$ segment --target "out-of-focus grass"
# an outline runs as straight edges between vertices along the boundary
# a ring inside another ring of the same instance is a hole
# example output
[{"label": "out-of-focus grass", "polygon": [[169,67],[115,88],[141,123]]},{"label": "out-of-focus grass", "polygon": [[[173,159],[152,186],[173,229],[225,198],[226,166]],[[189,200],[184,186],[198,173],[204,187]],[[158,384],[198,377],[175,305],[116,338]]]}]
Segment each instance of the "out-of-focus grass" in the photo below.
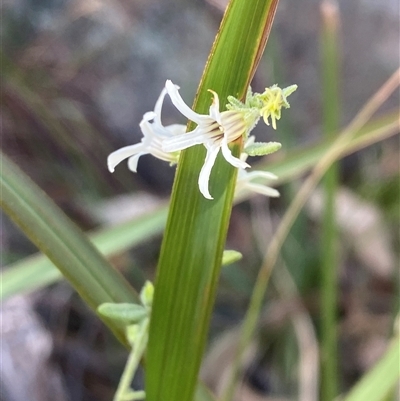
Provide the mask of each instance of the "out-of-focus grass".
[{"label": "out-of-focus grass", "polygon": [[[56,83],[49,77],[41,78],[41,86],[17,65],[10,61],[7,56],[2,53],[1,60],[4,85],[3,89],[5,98],[4,111],[13,118],[16,123],[21,118],[20,122],[29,135],[16,133],[15,141],[21,142],[22,147],[17,147],[15,151],[26,164],[31,166],[30,173],[53,186],[58,182],[63,183],[65,194],[78,192],[87,196],[98,197],[105,194],[110,193],[111,181],[106,173],[105,156],[113,150],[107,137],[87,119],[82,104],[62,92]],[[7,131],[4,140],[7,145],[11,140]],[[35,140],[34,134],[40,137]]]},{"label": "out-of-focus grass", "polygon": [[[338,379],[338,329],[337,325],[338,309],[338,274],[340,259],[339,253],[338,230],[336,219],[336,202],[339,179],[339,164],[334,162],[326,172],[323,180],[324,196],[324,209],[321,230],[321,283],[320,287],[321,303],[321,401],[328,401],[334,399],[337,395],[339,390]],[[341,18],[337,2],[333,0],[326,0],[321,3],[321,20],[322,24],[321,37],[321,62],[323,110],[323,127],[325,138],[334,139],[340,123],[341,111],[340,90],[340,63],[341,57],[339,39]]]}]

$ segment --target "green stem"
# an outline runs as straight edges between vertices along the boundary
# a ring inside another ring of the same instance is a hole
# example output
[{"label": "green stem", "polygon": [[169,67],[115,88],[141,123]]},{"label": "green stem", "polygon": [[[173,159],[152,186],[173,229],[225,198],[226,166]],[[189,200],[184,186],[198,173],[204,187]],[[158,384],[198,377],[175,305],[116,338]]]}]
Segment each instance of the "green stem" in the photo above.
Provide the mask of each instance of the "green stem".
[{"label": "green stem", "polygon": [[[321,257],[321,346],[321,366],[322,370],[321,397],[322,401],[330,401],[334,399],[338,392],[337,327],[337,268],[338,264],[337,239],[335,216],[335,201],[338,184],[338,164],[334,163],[326,172],[323,182],[325,199],[322,226]],[[321,4],[321,10],[323,26],[321,35],[322,41],[321,45],[322,59],[323,91],[323,126],[324,134],[327,139],[333,139],[338,129],[339,122],[338,65],[338,39],[337,34],[339,17],[336,2],[327,0]]]},{"label": "green stem", "polygon": [[[144,394],[144,391],[138,391],[136,392],[131,390],[131,384],[134,376],[138,367],[147,345],[148,339],[149,318],[146,318],[144,322],[139,325],[139,330],[132,349],[130,353],[123,373],[116,392],[114,397],[114,401],[118,401],[137,400],[143,398],[137,398]],[[127,398],[127,394],[131,394],[131,397]]]}]

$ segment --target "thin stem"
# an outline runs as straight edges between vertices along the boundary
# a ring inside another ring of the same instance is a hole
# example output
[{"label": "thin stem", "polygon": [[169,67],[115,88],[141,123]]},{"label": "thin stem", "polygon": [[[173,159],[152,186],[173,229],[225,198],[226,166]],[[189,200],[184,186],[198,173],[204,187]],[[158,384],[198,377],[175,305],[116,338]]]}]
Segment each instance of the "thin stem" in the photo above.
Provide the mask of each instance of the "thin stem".
[{"label": "thin stem", "polygon": [[[132,381],[140,362],[147,345],[148,337],[149,318],[146,318],[144,322],[139,325],[139,330],[132,349],[130,353],[122,375],[116,392],[114,397],[114,401],[118,401],[137,400],[143,398],[137,398],[145,393],[141,391],[135,392],[131,390],[131,385]],[[131,394],[131,397],[127,398],[127,394]]]},{"label": "thin stem", "polygon": [[375,112],[400,84],[400,68],[386,82],[371,98],[340,135],[327,152],[322,158],[305,181],[285,214],[269,246],[265,255],[264,262],[259,272],[242,328],[242,332],[236,355],[226,389],[221,399],[223,401],[228,401],[232,399],[235,389],[240,363],[245,349],[254,333],[269,279],[284,241],[298,214],[323,175],[331,165],[344,151],[347,145],[358,131],[371,117]]},{"label": "thin stem", "polygon": [[[323,182],[325,193],[323,218],[322,222],[321,261],[321,371],[321,400],[330,401],[334,399],[338,392],[337,324],[336,326],[337,306],[337,269],[338,265],[337,236],[335,213],[335,202],[338,183],[338,164],[334,162],[326,172]],[[339,122],[338,66],[339,62],[338,48],[339,10],[335,0],[326,0],[321,3],[322,29],[322,44],[323,106],[323,126],[324,134],[327,139],[333,139],[338,130]]]},{"label": "thin stem", "polygon": [[[289,309],[289,313],[298,343],[299,357],[298,370],[298,401],[319,401],[319,346],[318,341],[312,320],[301,298],[301,295],[292,274],[284,263],[280,263],[280,268],[274,276],[274,284],[280,295],[282,301],[289,300],[296,306]],[[265,248],[265,239],[271,236],[270,229],[271,225],[269,216],[265,213],[265,208],[260,209],[255,215],[257,247],[262,253]],[[259,220],[265,222],[263,230],[258,224]]]}]

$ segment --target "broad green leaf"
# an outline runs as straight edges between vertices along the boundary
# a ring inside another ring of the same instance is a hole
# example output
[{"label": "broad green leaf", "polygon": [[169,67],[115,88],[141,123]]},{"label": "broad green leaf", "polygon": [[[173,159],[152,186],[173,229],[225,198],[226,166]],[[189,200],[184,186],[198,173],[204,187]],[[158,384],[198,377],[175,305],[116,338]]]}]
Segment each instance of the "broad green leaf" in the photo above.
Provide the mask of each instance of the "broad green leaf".
[{"label": "broad green leaf", "polygon": [[[0,182],[1,206],[9,216],[38,247],[60,270],[90,307],[94,310],[101,304],[105,302],[137,302],[137,296],[134,291],[119,273],[113,269],[86,237],[50,199],[10,160],[1,153],[2,163]],[[122,325],[117,324],[109,319],[103,319],[123,343],[125,339]]]},{"label": "broad green leaf", "polygon": [[[182,152],[175,179],[167,225],[163,240],[157,273],[146,364],[146,401],[192,401],[209,325],[210,316],[214,301],[232,204],[237,171],[219,155],[214,166],[210,181],[210,191],[214,197],[212,201],[205,199],[199,191],[197,179],[205,157],[204,146],[197,146]],[[243,99],[265,45],[276,9],[277,1],[265,0],[234,0],[229,3],[205,68],[193,109],[199,113],[206,113],[210,105],[210,95],[207,91],[211,89],[218,93],[221,107],[225,106],[228,94]],[[236,143],[232,150],[237,157],[242,144]]]}]

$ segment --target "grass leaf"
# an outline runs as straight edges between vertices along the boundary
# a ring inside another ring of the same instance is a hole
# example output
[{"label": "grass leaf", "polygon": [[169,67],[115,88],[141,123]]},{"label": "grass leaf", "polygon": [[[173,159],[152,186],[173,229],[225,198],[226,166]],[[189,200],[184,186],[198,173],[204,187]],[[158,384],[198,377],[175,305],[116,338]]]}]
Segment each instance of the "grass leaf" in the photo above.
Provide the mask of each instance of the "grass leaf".
[{"label": "grass leaf", "polygon": [[[173,190],[169,214],[158,266],[146,364],[146,401],[192,401],[208,330],[210,317],[214,301],[232,204],[237,171],[219,156],[214,166],[210,181],[210,191],[214,197],[212,201],[205,199],[198,190],[197,179],[205,157],[205,150],[202,145],[183,151],[178,167]],[[252,0],[232,0],[228,6],[212,49],[199,87],[193,110],[199,113],[206,113],[210,105],[210,95],[207,91],[211,89],[218,93],[221,105],[225,105],[228,94],[243,99],[265,45],[278,1]],[[237,143],[232,150],[236,156],[240,153],[241,144]]]},{"label": "grass leaf", "polygon": [[[2,153],[2,166],[0,180],[1,206],[9,216],[23,231],[38,248],[46,255],[71,283],[87,304],[95,311],[98,306],[105,302],[136,302],[138,297],[120,273],[113,269],[88,239],[50,199],[11,161]],[[109,319],[102,318],[121,341],[125,343],[125,337],[122,325],[118,325]]]}]

